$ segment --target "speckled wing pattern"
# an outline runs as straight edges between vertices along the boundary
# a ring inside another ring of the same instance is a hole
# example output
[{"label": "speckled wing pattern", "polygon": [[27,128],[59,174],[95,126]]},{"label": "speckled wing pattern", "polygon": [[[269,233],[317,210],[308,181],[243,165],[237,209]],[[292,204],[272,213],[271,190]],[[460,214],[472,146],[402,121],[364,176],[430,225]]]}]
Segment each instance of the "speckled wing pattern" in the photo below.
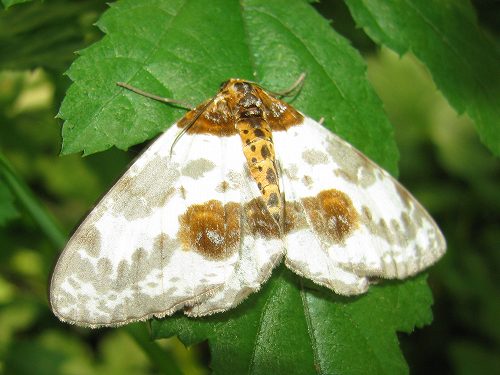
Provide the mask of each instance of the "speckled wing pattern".
[{"label": "speckled wing pattern", "polygon": [[74,233],[56,264],[50,285],[50,302],[55,315],[63,321],[89,327],[118,326],[129,322],[170,315],[179,310],[190,316],[202,316],[231,309],[260,288],[270,276],[274,267],[284,258],[286,266],[296,273],[343,295],[355,295],[365,292],[373,278],[403,278],[413,275],[438,260],[446,250],[445,241],[436,224],[423,208],[396,180],[361,153],[314,121],[249,81],[232,79],[223,84],[217,95],[195,108],[158,138],[132,165],[97,205]]}]

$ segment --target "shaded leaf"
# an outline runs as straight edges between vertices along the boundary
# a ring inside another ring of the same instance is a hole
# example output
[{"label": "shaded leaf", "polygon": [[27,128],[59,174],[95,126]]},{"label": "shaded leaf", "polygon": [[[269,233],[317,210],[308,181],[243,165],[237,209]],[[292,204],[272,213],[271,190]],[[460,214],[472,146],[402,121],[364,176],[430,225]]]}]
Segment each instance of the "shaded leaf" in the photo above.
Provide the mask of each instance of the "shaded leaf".
[{"label": "shaded leaf", "polygon": [[4,225],[9,221],[19,216],[19,212],[14,205],[14,198],[12,194],[6,185],[4,181],[0,177],[0,226]]},{"label": "shaded leaf", "polygon": [[96,30],[91,26],[97,16],[96,12],[101,11],[105,6],[102,1],[97,0],[78,2],[53,0],[45,2],[35,2],[12,8],[0,13],[0,68],[18,70],[33,69],[39,66],[55,70],[65,70],[75,57],[75,51],[82,48],[97,37]]},{"label": "shaded leaf", "polygon": [[450,346],[450,353],[453,363],[453,373],[459,375],[468,375],[480,373],[485,374],[493,374],[497,372],[500,365],[500,358],[498,349],[491,347],[482,347],[473,343],[464,341],[453,342]]},{"label": "shaded leaf", "polygon": [[483,143],[489,147],[494,154],[500,157],[500,107],[497,102],[500,95],[500,46],[479,28],[473,8],[467,0],[449,1],[439,1],[427,0],[415,2],[411,1],[381,0],[366,2],[347,0],[348,5],[357,24],[362,27],[370,37],[378,43],[385,45],[402,55],[411,51],[428,67],[436,84],[454,108],[460,113],[466,112],[473,120]]}]

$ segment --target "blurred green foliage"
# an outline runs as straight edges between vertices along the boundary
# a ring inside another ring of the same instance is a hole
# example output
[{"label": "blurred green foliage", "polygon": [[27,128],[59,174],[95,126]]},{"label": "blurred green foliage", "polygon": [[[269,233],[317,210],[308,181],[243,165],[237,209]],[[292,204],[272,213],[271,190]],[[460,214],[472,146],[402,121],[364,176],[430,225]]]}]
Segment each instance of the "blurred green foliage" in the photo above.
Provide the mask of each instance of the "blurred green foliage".
[{"label": "blurred green foliage", "polygon": [[[480,142],[471,121],[465,116],[458,116],[438,91],[426,69],[412,56],[399,57],[385,49],[375,49],[374,45],[354,24],[346,7],[339,2],[325,3],[316,6],[365,54],[370,79],[383,103],[395,130],[400,153],[400,179],[429,210],[443,229],[449,248],[446,257],[432,268],[429,279],[434,293],[434,323],[409,335],[400,334],[400,340],[412,374],[448,373],[465,374],[494,373],[500,366],[499,282],[500,274],[500,163]],[[105,8],[104,2],[78,2],[46,1],[12,6],[0,16],[0,117],[0,152],[16,174],[58,224],[62,233],[68,235],[101,195],[122,172],[142,146],[133,147],[129,154],[116,149],[82,158],[78,155],[58,157],[61,146],[60,122],[54,118],[69,81],[61,76],[72,61],[72,52],[83,48],[101,36],[93,24]],[[0,374],[135,374],[160,373],[166,367],[154,360],[155,349],[159,350],[185,374],[207,373],[208,353],[206,345],[185,349],[177,339],[159,340],[154,348],[148,347],[143,324],[130,328],[91,331],[62,324],[52,315],[47,304],[46,290],[51,268],[61,248],[42,231],[25,206],[5,182],[5,177],[0,177]],[[496,11],[496,4],[483,1],[479,3],[480,16]],[[60,38],[46,38],[42,35],[56,34],[56,30],[63,30]],[[28,48],[31,37],[39,44]],[[11,28],[14,19],[18,30]],[[16,1],[3,1],[8,6]]]}]

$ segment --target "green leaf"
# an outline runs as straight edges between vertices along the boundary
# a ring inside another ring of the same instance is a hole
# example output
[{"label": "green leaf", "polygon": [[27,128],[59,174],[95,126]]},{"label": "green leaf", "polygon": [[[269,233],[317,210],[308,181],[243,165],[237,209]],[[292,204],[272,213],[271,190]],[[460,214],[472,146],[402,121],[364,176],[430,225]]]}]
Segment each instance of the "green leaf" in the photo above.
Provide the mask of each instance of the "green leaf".
[{"label": "green leaf", "polygon": [[29,2],[34,1],[32,0],[2,0],[2,3],[5,9],[6,9],[13,6],[14,5]]},{"label": "green leaf", "polygon": [[23,179],[18,175],[5,156],[0,151],[0,174],[16,198],[33,219],[39,226],[42,231],[51,239],[56,247],[62,247],[66,241],[65,237],[59,229],[58,226],[52,217],[41,204]]},{"label": "green leaf", "polygon": [[[156,94],[197,104],[215,94],[220,83],[234,76],[253,80],[272,90],[287,88],[303,71],[308,75],[301,93],[293,101],[294,106],[313,118],[324,118],[326,125],[394,174],[396,173],[397,154],[392,129],[385,116],[380,102],[367,82],[364,62],[357,52],[340,36],[304,1],[204,1],[200,0],[154,1],[137,0],[114,3],[98,22],[98,26],[106,35],[101,41],[82,51],[67,73],[73,82],[61,107],[60,116],[64,121],[62,153],[83,152],[88,155],[114,146],[124,149],[157,135],[182,115],[182,111],[123,90],[115,85],[119,80]],[[367,296],[345,299],[311,285],[305,287],[302,280],[281,267],[264,287],[235,310],[208,318],[194,320],[176,316],[153,324],[153,332],[156,338],[179,334],[186,345],[209,339],[215,373],[353,373],[408,373],[394,331],[409,331],[430,321],[431,297],[423,276],[401,283],[385,283],[380,287],[374,287]]]},{"label": "green leaf", "polygon": [[432,318],[429,306],[433,301],[423,275],[403,283],[393,283],[387,282],[380,286],[372,287],[366,295],[356,298],[347,298],[334,295],[331,291],[303,285],[303,281],[282,266],[276,273],[278,277],[273,278],[258,294],[253,295],[235,310],[205,318],[191,319],[180,315],[151,322],[154,338],[160,338],[178,335],[182,342],[189,345],[208,339],[212,356],[212,368],[219,374],[235,373],[240,374],[390,374],[408,373],[407,368],[400,351],[395,331],[411,332],[414,326],[421,326],[430,322]]},{"label": "green leaf", "polygon": [[14,198],[1,177],[0,180],[0,226],[4,225],[9,221],[19,216],[19,212],[14,205]]},{"label": "green leaf", "polygon": [[440,1],[426,0],[420,1],[378,0],[366,2],[347,0],[348,5],[357,24],[376,42],[387,46],[401,55],[411,51],[427,66],[436,84],[454,108],[460,113],[466,112],[473,120],[482,142],[496,155],[500,157],[500,107],[497,102],[500,95],[500,49],[498,43],[488,37],[478,26],[474,10],[468,0]]},{"label": "green leaf", "polygon": [[74,52],[97,38],[98,34],[92,25],[96,18],[97,14],[103,10],[104,6],[103,1],[97,0],[78,2],[72,2],[57,0],[52,0],[46,3],[35,2],[12,8],[0,13],[0,68],[14,70],[33,69],[40,66],[57,71],[65,70],[74,58]]}]

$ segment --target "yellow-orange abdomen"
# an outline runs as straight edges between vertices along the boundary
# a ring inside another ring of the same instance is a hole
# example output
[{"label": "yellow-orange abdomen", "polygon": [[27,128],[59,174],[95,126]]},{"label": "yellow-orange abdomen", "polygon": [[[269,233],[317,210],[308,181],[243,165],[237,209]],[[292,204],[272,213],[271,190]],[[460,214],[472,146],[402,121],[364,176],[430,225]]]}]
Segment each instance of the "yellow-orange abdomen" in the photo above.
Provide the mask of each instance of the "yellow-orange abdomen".
[{"label": "yellow-orange abdomen", "polygon": [[278,177],[271,129],[267,123],[263,118],[255,117],[251,118],[242,118],[237,121],[236,126],[241,138],[243,145],[243,152],[247,161],[250,173],[261,192],[267,208],[278,223],[280,223],[283,209],[283,203],[278,183]]}]

